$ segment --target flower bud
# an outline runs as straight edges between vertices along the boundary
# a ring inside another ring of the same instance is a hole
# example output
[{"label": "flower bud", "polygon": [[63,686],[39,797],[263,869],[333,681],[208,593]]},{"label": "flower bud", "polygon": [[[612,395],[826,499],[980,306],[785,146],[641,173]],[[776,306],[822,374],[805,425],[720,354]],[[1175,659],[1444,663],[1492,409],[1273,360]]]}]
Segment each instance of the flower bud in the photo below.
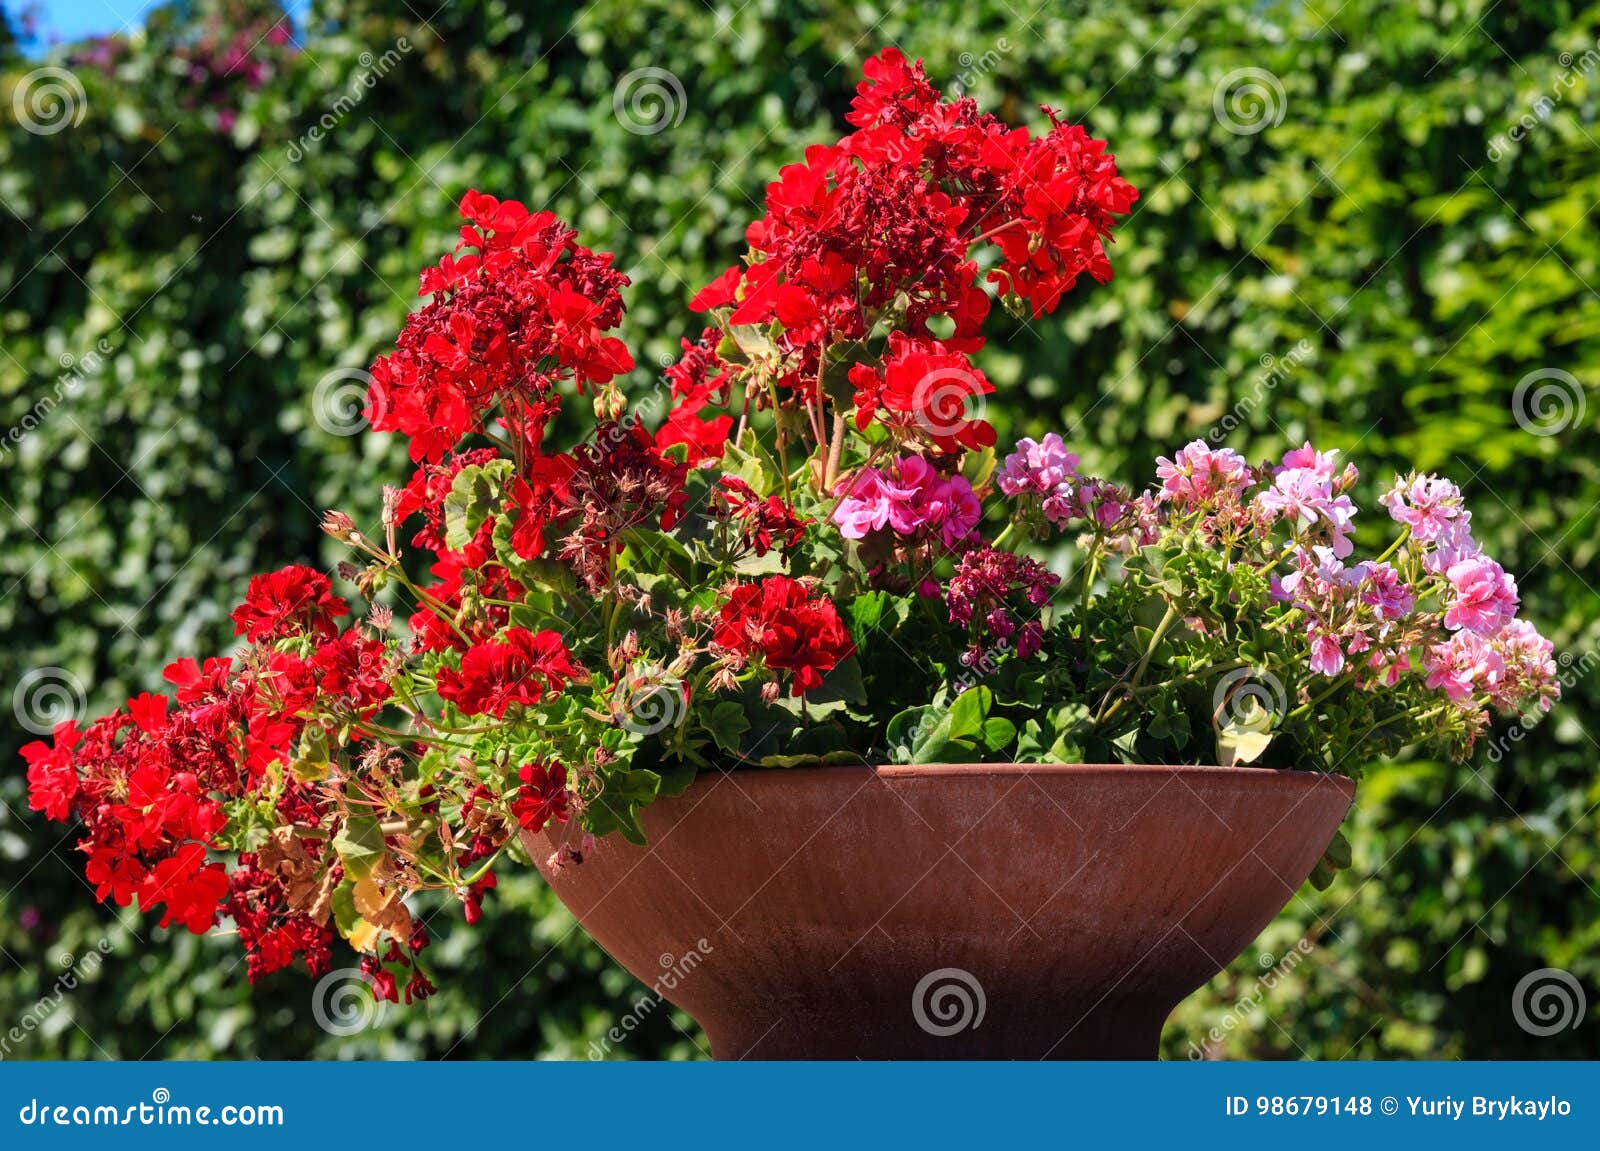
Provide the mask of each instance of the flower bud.
[{"label": "flower bud", "polygon": [[336,510],[327,510],[321,525],[323,531],[341,542],[348,543],[356,543],[360,537],[355,521],[348,515]]}]

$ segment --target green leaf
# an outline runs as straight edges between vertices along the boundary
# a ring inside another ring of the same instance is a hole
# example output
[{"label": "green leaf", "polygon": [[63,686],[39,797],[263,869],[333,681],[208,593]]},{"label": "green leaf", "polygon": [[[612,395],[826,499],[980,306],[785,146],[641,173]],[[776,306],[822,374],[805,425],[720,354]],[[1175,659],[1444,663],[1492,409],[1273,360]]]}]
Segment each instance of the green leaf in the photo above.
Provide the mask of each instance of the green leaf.
[{"label": "green leaf", "polygon": [[979,739],[983,735],[985,719],[992,704],[993,694],[987,687],[977,686],[968,689],[958,696],[949,711],[949,736],[954,739]]},{"label": "green leaf", "polygon": [[465,467],[455,478],[443,503],[446,547],[460,550],[469,544],[488,517],[498,512],[505,485],[514,467],[510,460],[498,459],[484,464]]},{"label": "green leaf", "polygon": [[1326,859],[1330,866],[1337,870],[1351,868],[1353,861],[1351,845],[1342,832],[1336,832],[1326,852]]},{"label": "green leaf", "polygon": [[386,854],[384,839],[378,820],[368,816],[354,815],[347,817],[333,844],[344,865],[346,874],[356,880],[369,877]]},{"label": "green leaf", "polygon": [[724,700],[718,702],[701,721],[718,748],[727,753],[736,754],[740,751],[744,734],[751,730],[751,723],[742,704],[734,700]]},{"label": "green leaf", "polygon": [[1003,717],[991,717],[984,722],[982,732],[982,743],[986,752],[993,753],[1001,751],[1011,744],[1016,737],[1016,727],[1012,721]]}]

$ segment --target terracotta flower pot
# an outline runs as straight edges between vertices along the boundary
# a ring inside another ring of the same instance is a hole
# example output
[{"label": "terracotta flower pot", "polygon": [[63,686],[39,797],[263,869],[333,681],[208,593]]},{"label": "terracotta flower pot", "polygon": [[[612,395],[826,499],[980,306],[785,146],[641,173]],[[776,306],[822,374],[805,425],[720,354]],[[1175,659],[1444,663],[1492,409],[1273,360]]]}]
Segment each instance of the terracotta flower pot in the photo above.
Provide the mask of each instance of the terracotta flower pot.
[{"label": "terracotta flower pot", "polygon": [[647,848],[607,836],[579,863],[554,872],[543,862],[556,846],[547,832],[526,840],[556,893],[613,958],[702,1023],[717,1058],[1155,1058],[1166,1015],[1253,940],[1289,900],[1317,862],[1351,804],[1353,781],[1314,773],[1219,767],[964,765],[740,771],[702,777],[680,797],[646,809]]}]

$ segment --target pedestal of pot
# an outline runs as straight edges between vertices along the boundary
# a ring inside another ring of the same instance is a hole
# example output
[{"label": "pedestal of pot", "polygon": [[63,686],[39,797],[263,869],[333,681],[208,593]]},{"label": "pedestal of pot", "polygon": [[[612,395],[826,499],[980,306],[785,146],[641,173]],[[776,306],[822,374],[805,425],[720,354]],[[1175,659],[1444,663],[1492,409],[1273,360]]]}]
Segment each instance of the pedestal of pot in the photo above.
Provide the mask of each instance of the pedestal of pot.
[{"label": "pedestal of pot", "polygon": [[1323,852],[1349,807],[1354,785],[1344,777],[1242,768],[988,765],[844,767],[714,773],[646,810],[647,847],[607,836],[580,863],[552,874],[543,862],[556,846],[547,831],[526,841],[557,894],[603,947],[633,974],[702,1023],[717,1058],[1155,1058],[1165,1016],[1252,941],[1294,894]]}]

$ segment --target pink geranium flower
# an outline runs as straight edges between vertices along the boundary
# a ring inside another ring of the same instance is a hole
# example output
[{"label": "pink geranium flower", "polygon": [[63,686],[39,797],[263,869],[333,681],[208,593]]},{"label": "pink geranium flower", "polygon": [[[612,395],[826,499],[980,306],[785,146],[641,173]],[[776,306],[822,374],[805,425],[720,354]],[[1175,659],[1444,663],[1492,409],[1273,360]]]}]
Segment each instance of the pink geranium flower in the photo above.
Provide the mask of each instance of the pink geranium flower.
[{"label": "pink geranium flower", "polygon": [[1250,484],[1252,476],[1249,466],[1242,456],[1230,449],[1212,449],[1203,440],[1197,439],[1175,453],[1172,459],[1158,457],[1157,475],[1161,482],[1161,499],[1182,506],[1193,507],[1214,504],[1224,493],[1237,494]]},{"label": "pink geranium flower", "polygon": [[897,535],[910,538],[921,532],[937,535],[948,548],[972,536],[982,515],[982,508],[969,482],[962,476],[942,477],[923,457],[912,455],[897,461],[897,479],[875,468],[863,469],[850,484],[847,495],[839,503],[832,517],[844,537],[857,540],[889,526]]},{"label": "pink geranium flower", "polygon": [[861,540],[874,531],[880,530],[888,524],[891,510],[890,488],[882,472],[875,468],[868,468],[861,471],[851,480],[847,496],[839,502],[832,517],[844,538]]},{"label": "pink geranium flower", "polygon": [[1430,647],[1424,651],[1424,663],[1427,673],[1427,688],[1443,691],[1452,702],[1460,702],[1469,698],[1478,690],[1493,691],[1501,681],[1505,668],[1503,659],[1484,638],[1468,631],[1453,636],[1448,642]]},{"label": "pink geranium flower", "polygon": [[1449,481],[1433,475],[1414,475],[1406,479],[1397,479],[1394,486],[1379,499],[1396,522],[1405,524],[1410,528],[1412,537],[1422,542],[1434,542],[1453,522],[1466,516],[1459,487]]},{"label": "pink geranium flower", "polygon": [[1452,630],[1465,630],[1481,635],[1492,635],[1514,618],[1518,603],[1518,594],[1514,578],[1496,562],[1480,554],[1451,565],[1445,573],[1451,590],[1443,619],[1445,627]]},{"label": "pink geranium flower", "polygon": [[1030,493],[1050,495],[1077,478],[1078,455],[1068,451],[1062,438],[1057,433],[1047,433],[1040,442],[1026,437],[1019,440],[1011,454],[1007,456],[996,478],[997,485],[1004,494],[1011,496]]},{"label": "pink geranium flower", "polygon": [[[1275,474],[1272,486],[1257,496],[1254,502],[1256,508],[1269,518],[1286,518],[1294,521],[1297,533],[1304,532],[1320,525],[1327,534],[1334,555],[1342,559],[1352,554],[1353,546],[1348,536],[1356,509],[1348,496],[1336,493],[1336,482],[1331,472],[1325,472],[1320,462],[1310,467],[1284,467]],[[1284,459],[1296,458],[1297,453],[1292,453]]]}]

